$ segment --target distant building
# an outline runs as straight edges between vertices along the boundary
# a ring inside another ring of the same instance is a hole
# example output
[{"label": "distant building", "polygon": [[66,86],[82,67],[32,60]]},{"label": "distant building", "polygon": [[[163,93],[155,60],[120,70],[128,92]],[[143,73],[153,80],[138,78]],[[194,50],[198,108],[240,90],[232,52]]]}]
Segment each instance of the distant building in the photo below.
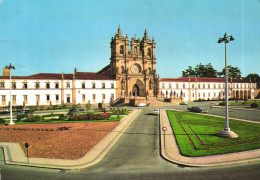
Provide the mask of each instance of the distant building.
[{"label": "distant building", "polygon": [[[191,101],[201,99],[223,99],[225,86],[224,79],[220,78],[198,78],[194,77],[166,78],[159,79],[156,69],[155,43],[154,39],[150,40],[145,29],[144,35],[141,40],[137,38],[128,39],[127,35],[123,36],[119,26],[117,32],[111,40],[111,53],[110,64],[105,67],[96,73],[82,72],[77,72],[76,67],[73,74],[63,74],[43,73],[27,76],[12,76],[12,81],[10,85],[9,77],[10,73],[9,69],[4,68],[2,77],[0,75],[0,106],[5,106],[9,105],[10,99],[10,86],[12,86],[12,105],[19,105],[27,106],[44,105],[81,104],[91,103],[95,104],[100,102],[106,104],[118,102],[130,102],[134,104],[156,98],[171,98],[177,101]],[[251,82],[243,79],[229,79],[229,98],[240,99],[253,99],[255,96],[256,83]]]},{"label": "distant building", "polygon": [[[222,78],[214,78],[192,77],[182,77],[180,78],[164,78],[160,79],[160,97],[170,98],[171,97],[176,99],[180,98],[184,101],[203,100],[213,100],[224,99],[225,95],[225,80]],[[238,99],[254,99],[255,93],[256,83],[251,82],[244,79],[229,79],[228,84],[228,92],[229,98]]]}]

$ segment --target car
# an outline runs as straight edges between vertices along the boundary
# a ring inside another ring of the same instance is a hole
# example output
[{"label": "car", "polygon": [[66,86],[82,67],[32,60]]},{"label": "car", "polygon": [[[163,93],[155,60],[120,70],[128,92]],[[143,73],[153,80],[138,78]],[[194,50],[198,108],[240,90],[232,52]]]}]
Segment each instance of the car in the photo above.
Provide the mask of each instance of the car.
[{"label": "car", "polygon": [[153,114],[157,115],[161,114],[160,113],[159,109],[154,109]]},{"label": "car", "polygon": [[191,112],[202,113],[206,113],[209,111],[206,109],[204,109],[198,106],[192,106],[194,107],[190,107],[186,108],[189,109],[187,110]]},{"label": "car", "polygon": [[146,107],[148,105],[145,103],[140,103],[136,105],[139,107]]},{"label": "car", "polygon": [[183,102],[179,103],[179,105],[188,105],[188,103],[186,102]]}]

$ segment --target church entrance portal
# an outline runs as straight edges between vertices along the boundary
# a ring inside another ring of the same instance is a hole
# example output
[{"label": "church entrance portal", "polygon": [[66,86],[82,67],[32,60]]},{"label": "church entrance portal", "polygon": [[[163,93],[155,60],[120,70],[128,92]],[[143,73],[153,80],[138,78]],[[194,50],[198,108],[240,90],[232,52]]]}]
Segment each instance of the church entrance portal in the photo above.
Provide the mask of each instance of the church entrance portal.
[{"label": "church entrance portal", "polygon": [[137,84],[135,84],[132,89],[133,95],[134,96],[140,96],[139,92],[139,88]]}]

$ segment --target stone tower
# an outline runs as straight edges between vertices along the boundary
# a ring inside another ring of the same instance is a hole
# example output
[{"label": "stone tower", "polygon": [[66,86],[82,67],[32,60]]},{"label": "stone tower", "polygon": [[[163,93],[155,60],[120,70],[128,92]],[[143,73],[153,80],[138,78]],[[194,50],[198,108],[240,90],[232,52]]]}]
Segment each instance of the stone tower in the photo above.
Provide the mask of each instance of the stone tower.
[{"label": "stone tower", "polygon": [[142,40],[134,38],[130,39],[130,50],[129,47],[129,42],[127,34],[124,37],[119,26],[117,32],[114,37],[112,37],[110,45],[111,45],[111,53],[110,64],[98,73],[105,74],[111,76],[115,78],[117,82],[117,97],[139,97],[156,96],[158,89],[157,84],[158,80],[156,73],[156,68],[155,45],[154,39],[150,40],[148,36],[146,29]]}]

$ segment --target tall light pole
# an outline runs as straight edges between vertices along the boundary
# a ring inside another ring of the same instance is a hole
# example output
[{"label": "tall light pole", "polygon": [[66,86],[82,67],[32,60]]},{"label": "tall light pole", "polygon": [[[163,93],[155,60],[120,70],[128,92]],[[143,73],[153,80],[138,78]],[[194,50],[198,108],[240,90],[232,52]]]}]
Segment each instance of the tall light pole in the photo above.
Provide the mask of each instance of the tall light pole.
[{"label": "tall light pole", "polygon": [[228,111],[228,81],[227,64],[227,59],[226,44],[230,42],[228,41],[232,41],[235,39],[231,36],[227,36],[227,34],[225,33],[223,38],[219,38],[218,43],[220,43],[224,42],[225,46],[225,110],[226,114],[225,121],[225,128],[217,134],[218,136],[228,138],[237,138],[238,136],[237,134],[230,130],[229,126]]},{"label": "tall light pole", "polygon": [[11,78],[11,69],[15,69],[15,67],[11,65],[11,62],[10,65],[6,65],[8,66],[4,67],[10,70],[10,120],[9,125],[14,125],[15,124],[12,119],[12,96],[11,91],[12,87]]}]

